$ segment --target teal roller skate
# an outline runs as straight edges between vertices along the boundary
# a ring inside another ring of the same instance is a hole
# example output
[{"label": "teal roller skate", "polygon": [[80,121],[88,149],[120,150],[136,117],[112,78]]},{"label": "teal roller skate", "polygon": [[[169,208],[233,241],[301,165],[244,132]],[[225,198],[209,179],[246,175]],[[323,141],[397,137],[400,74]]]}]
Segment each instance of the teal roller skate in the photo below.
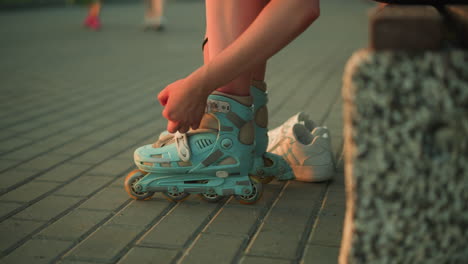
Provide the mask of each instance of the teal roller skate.
[{"label": "teal roller skate", "polygon": [[275,177],[279,180],[287,180],[294,179],[293,171],[286,161],[281,156],[272,153],[266,152],[268,144],[268,111],[266,105],[268,101],[266,89],[266,84],[262,81],[252,81],[251,89],[250,89],[254,104],[255,142],[255,153],[254,164],[249,174],[258,181],[265,184],[270,182]]},{"label": "teal roller skate", "polygon": [[263,191],[262,184],[249,176],[249,172],[252,166],[254,147],[254,131],[252,107],[250,102],[243,102],[251,97],[238,97],[216,92],[208,97],[207,104],[207,111],[202,120],[199,129],[184,133],[166,134],[153,145],[146,145],[137,149],[134,154],[134,159],[138,169],[131,172],[127,175],[125,182],[125,189],[131,197],[138,200],[150,199],[155,192],[160,192],[173,202],[184,200],[191,193],[199,194],[202,199],[211,202],[216,202],[227,196],[233,195],[242,203],[251,204],[256,202],[261,196]]}]

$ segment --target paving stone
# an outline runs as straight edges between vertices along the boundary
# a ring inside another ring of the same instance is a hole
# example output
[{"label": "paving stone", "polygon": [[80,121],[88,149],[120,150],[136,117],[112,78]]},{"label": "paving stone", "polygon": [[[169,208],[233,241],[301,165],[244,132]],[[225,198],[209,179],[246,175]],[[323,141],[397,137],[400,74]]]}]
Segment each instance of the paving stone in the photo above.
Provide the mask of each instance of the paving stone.
[{"label": "paving stone", "polygon": [[[276,201],[276,199],[284,184],[284,182],[272,181],[272,182],[268,184],[263,186],[264,190],[264,192],[260,200],[259,200],[254,204],[248,206],[250,207],[265,208],[269,208],[270,204],[272,204],[275,199]],[[228,203],[229,203],[229,206],[236,206],[245,207],[245,205],[239,203],[239,201],[235,199],[231,199]]]},{"label": "paving stone", "polygon": [[319,199],[322,191],[325,185],[315,184],[307,184],[296,182],[290,182],[282,196],[265,220],[263,225],[256,239],[247,253],[259,256],[279,257],[289,259],[295,259],[297,255],[299,244],[304,239],[303,237],[313,213],[320,208],[321,204]]},{"label": "paving stone", "polygon": [[22,207],[23,205],[22,203],[4,202],[0,202],[0,218],[2,218],[10,213],[16,209]]},{"label": "paving stone", "polygon": [[[253,256],[245,256],[241,261],[240,263],[243,264],[292,264],[293,262],[294,261],[288,260],[278,259],[261,257]],[[322,263],[325,264],[329,264],[327,263]]]},{"label": "paving stone", "polygon": [[79,178],[67,184],[62,188],[58,190],[55,194],[62,195],[85,196],[87,196],[94,192],[105,185],[111,180],[107,177],[93,176],[80,176]]},{"label": "paving stone", "polygon": [[47,221],[55,217],[64,211],[68,209],[79,202],[83,198],[73,197],[69,197],[57,196],[51,195],[34,204],[22,211],[15,215],[14,217],[20,219],[26,219]]},{"label": "paving stone", "polygon": [[115,210],[121,206],[131,198],[127,194],[123,188],[118,188],[106,187],[93,196],[80,206],[80,208],[91,209],[106,210],[111,211]]},{"label": "paving stone", "polygon": [[342,208],[344,213],[346,203],[346,195],[344,190],[344,186],[337,184],[336,185],[334,181],[329,187],[325,198],[325,206],[340,207]]},{"label": "paving stone", "polygon": [[56,263],[61,264],[96,264],[96,262],[92,261],[76,260],[61,260]]},{"label": "paving stone", "polygon": [[98,150],[91,150],[71,160],[72,163],[85,164],[90,164],[94,165],[102,163],[105,160],[113,156],[113,153],[108,151],[102,150],[96,151]]},{"label": "paving stone", "polygon": [[47,169],[64,161],[69,158],[69,156],[63,155],[48,154],[46,155],[40,156],[29,161],[23,162],[19,167],[19,168],[24,169],[31,169],[40,170]]},{"label": "paving stone", "polygon": [[304,264],[323,263],[331,264],[338,263],[339,249],[339,247],[333,247],[314,245],[308,245],[306,248],[305,255],[303,261]]},{"label": "paving stone", "polygon": [[90,230],[90,229],[98,224],[108,216],[109,216],[110,212],[100,211],[93,211],[76,209],[71,212],[58,220],[51,225],[47,227],[37,235],[40,237],[53,238],[64,240],[76,240]]},{"label": "paving stone", "polygon": [[115,215],[109,222],[109,224],[123,225],[138,226],[146,226],[160,215],[172,205],[165,201],[156,201],[133,201],[127,206]]},{"label": "paving stone", "polygon": [[256,224],[260,216],[261,212],[258,208],[244,207],[234,207],[224,207],[218,215],[214,219],[209,225],[205,232],[210,233],[223,234],[233,236],[242,236],[247,237],[251,231],[252,227]]},{"label": "paving stone", "polygon": [[22,132],[26,132],[33,131],[44,125],[44,121],[39,119],[35,119],[33,120],[29,120],[25,122],[18,123],[12,126],[10,126],[11,129],[17,132],[17,134],[23,135],[24,133]]},{"label": "paving stone", "polygon": [[29,170],[18,170],[14,169],[1,173],[0,176],[0,190],[3,190],[11,188],[11,187],[24,181],[38,173],[37,171]]},{"label": "paving stone", "polygon": [[150,245],[148,246],[157,245],[163,245],[167,247],[182,247],[187,242],[189,238],[195,234],[201,226],[201,224],[208,220],[209,215],[215,210],[216,206],[217,205],[203,202],[196,204],[181,203],[157,225],[148,232],[138,244],[141,245]]},{"label": "paving stone", "polygon": [[0,141],[0,152],[6,152],[13,149],[18,149],[16,148],[22,147],[32,142],[32,140],[27,138],[19,137],[15,137],[11,138],[8,138],[10,139]]},{"label": "paving stone", "polygon": [[80,164],[75,164],[67,162],[67,163],[62,164],[45,173],[37,178],[38,180],[51,181],[62,182],[66,182],[74,178],[90,168],[92,166],[88,165]]},{"label": "paving stone", "polygon": [[19,160],[2,159],[0,161],[0,171],[2,171],[14,166],[22,162]]},{"label": "paving stone", "polygon": [[320,212],[317,221],[316,225],[314,229],[311,234],[309,242],[315,244],[326,246],[332,246],[339,247],[341,243],[342,233],[343,229],[344,213],[343,206],[325,206]]},{"label": "paving stone", "polygon": [[[32,144],[28,146],[27,147],[15,150],[11,150],[13,151],[7,153],[4,157],[8,159],[16,160],[25,162],[35,158],[39,155],[43,154],[46,151],[41,147],[34,145],[36,144]],[[18,161],[17,164],[19,163]]]},{"label": "paving stone", "polygon": [[29,241],[1,260],[1,262],[7,264],[9,263],[13,264],[24,263],[35,263],[33,264],[49,263],[60,254],[72,245],[72,242],[66,241],[46,240],[38,239]]},{"label": "paving stone", "polygon": [[71,155],[69,156],[75,155],[84,151],[88,150],[93,147],[94,144],[95,146],[95,142],[91,141],[87,141],[79,139],[76,139],[60,147],[53,150],[54,153],[58,154]]},{"label": "paving stone", "polygon": [[68,259],[90,259],[102,261],[109,261],[115,258],[119,252],[125,248],[142,230],[141,227],[109,226],[103,226],[85,240],[79,244],[65,256]]},{"label": "paving stone", "polygon": [[[0,132],[0,140],[2,140],[2,141],[6,139],[7,138],[9,138],[16,134],[18,132],[8,129],[1,129]],[[2,111],[0,111],[0,112],[4,112]]]},{"label": "paving stone", "polygon": [[20,220],[8,219],[0,223],[0,251],[4,251],[10,247],[11,247],[17,243],[45,223],[33,221],[26,221]]},{"label": "paving stone", "polygon": [[1,196],[0,197],[0,201],[27,202],[31,201],[49,192],[55,188],[59,185],[58,183],[46,182],[39,182],[34,180],[27,183]]},{"label": "paving stone", "polygon": [[178,251],[169,249],[150,248],[138,247],[134,247],[117,263],[122,264],[136,264],[134,263],[143,264],[152,264],[156,263],[161,264],[166,264],[172,263],[171,260],[177,255]]},{"label": "paving stone", "polygon": [[205,234],[203,233],[193,246],[185,257],[182,263],[232,263],[239,249],[246,239],[241,237],[236,236],[236,237],[222,235],[212,234]]},{"label": "paving stone", "polygon": [[98,165],[89,172],[89,174],[94,175],[110,175],[114,176],[125,173],[126,172],[135,167],[134,162],[129,162],[126,160],[121,160],[113,158],[110,158],[112,159],[106,161],[101,164]]},{"label": "paving stone", "polygon": [[109,186],[115,188],[119,188],[124,189],[124,185],[125,177],[128,175],[124,174],[119,176],[113,181],[113,183]]}]

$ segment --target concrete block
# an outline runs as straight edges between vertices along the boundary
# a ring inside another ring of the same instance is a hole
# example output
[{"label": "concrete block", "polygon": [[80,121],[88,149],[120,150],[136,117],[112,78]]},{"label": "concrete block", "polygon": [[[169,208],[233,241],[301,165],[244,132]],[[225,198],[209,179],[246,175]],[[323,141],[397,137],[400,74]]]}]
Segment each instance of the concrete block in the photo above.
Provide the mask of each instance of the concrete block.
[{"label": "concrete block", "polygon": [[445,7],[450,20],[452,24],[453,30],[461,44],[466,50],[468,47],[468,6],[464,5],[450,5]]},{"label": "concrete block", "polygon": [[424,50],[431,49],[433,50],[440,49],[442,44],[443,19],[435,7],[427,5],[423,6],[417,5],[386,5],[374,9],[370,18],[370,34],[369,45],[371,49],[378,50]]},{"label": "concrete block", "polygon": [[468,194],[467,190],[468,138],[468,55],[466,51],[449,50],[440,53],[428,52],[416,55],[394,52],[377,52],[361,51],[354,54],[347,65],[344,77],[343,97],[345,102],[344,115],[345,157],[347,204],[346,220],[340,259],[341,263],[389,262],[398,263],[463,263],[468,261],[466,246],[468,239]]}]

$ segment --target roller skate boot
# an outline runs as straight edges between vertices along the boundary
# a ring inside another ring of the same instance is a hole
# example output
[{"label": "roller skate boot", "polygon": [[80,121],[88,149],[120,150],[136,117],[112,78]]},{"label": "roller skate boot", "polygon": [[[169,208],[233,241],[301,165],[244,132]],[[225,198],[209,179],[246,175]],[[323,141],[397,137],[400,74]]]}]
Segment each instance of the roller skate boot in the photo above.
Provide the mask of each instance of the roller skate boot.
[{"label": "roller skate boot", "polygon": [[215,92],[208,97],[207,104],[207,110],[201,121],[199,129],[190,131],[186,133],[165,134],[164,138],[160,138],[156,143],[138,148],[134,154],[134,159],[138,169],[131,172],[127,175],[125,182],[125,189],[131,197],[138,200],[150,199],[155,192],[160,192],[170,200],[176,202],[182,200],[192,193],[197,194],[203,199],[210,202],[216,202],[227,196],[233,195],[242,203],[250,204],[256,202],[262,195],[262,184],[249,176],[249,171],[252,167],[254,148],[254,129],[251,97],[245,97],[233,96],[218,92]]},{"label": "roller skate boot", "polygon": [[254,178],[262,183],[268,183],[275,177],[279,180],[287,180],[294,179],[294,175],[292,169],[282,157],[276,154],[266,152],[268,144],[268,111],[266,105],[268,101],[266,89],[266,84],[262,81],[252,81],[251,92],[254,102],[255,152],[254,164],[250,173]]}]

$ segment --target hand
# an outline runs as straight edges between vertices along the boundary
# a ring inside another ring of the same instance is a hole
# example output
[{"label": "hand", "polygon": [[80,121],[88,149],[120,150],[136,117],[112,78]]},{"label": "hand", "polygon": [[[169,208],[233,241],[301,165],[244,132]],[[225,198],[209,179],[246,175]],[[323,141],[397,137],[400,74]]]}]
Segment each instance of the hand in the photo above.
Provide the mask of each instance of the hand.
[{"label": "hand", "polygon": [[158,99],[161,105],[165,107],[162,114],[168,120],[167,129],[170,133],[174,133],[177,131],[183,133],[187,132],[190,128],[197,129],[205,111],[206,101],[209,94],[203,86],[197,82],[188,77],[174,82],[165,87],[158,95]]}]

